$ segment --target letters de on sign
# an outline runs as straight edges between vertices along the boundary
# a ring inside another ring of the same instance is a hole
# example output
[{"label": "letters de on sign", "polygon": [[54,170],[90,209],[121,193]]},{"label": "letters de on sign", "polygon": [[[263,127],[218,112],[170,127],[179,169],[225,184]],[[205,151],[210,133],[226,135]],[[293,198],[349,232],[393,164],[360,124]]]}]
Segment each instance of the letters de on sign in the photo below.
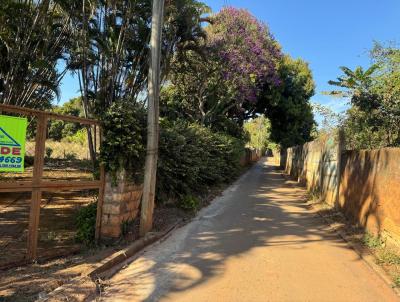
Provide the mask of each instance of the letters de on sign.
[{"label": "letters de on sign", "polygon": [[0,115],[0,172],[24,172],[25,143],[26,137],[27,119],[25,118],[14,117],[10,116]]}]

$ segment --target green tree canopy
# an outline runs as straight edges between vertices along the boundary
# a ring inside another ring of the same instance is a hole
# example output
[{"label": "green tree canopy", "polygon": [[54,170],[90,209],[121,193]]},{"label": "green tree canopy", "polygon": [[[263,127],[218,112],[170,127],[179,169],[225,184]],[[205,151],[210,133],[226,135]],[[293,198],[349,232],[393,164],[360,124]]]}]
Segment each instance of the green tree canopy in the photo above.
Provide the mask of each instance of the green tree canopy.
[{"label": "green tree canopy", "polygon": [[348,98],[351,108],[347,111],[346,116],[342,124],[346,134],[348,148],[357,149],[368,149],[389,146],[400,146],[400,50],[393,46],[386,47],[376,42],[370,53],[372,61],[372,65],[365,70],[361,66],[352,70],[346,67],[341,67],[343,75],[338,77],[336,81],[329,81],[330,84],[340,87],[342,89],[329,92],[330,95]]},{"label": "green tree canopy", "polygon": [[49,108],[53,98],[59,94],[59,83],[66,70],[57,70],[57,63],[64,58],[64,54],[70,38],[70,29],[68,25],[69,17],[62,8],[58,1],[34,0],[3,0],[0,6],[0,103],[10,104],[34,108]]},{"label": "green tree canopy", "polygon": [[256,118],[249,121],[245,122],[244,127],[245,131],[249,134],[249,139],[248,146],[257,149],[263,150],[263,151],[267,149],[270,143],[270,123],[268,119],[264,116],[260,116]]},{"label": "green tree canopy", "polygon": [[[75,135],[75,134],[84,127],[78,123],[71,123],[60,120],[51,120],[49,126],[48,134],[49,138],[58,141],[63,138]],[[60,114],[77,116],[78,117],[83,117],[84,115],[82,108],[82,103],[80,97],[74,98],[65,103],[61,106],[54,106],[53,109],[54,112]]]},{"label": "green tree canopy", "polygon": [[302,144],[310,140],[312,131],[315,126],[315,123],[311,105],[309,101],[313,95],[315,86],[312,75],[307,63],[300,59],[293,59],[286,55],[279,66],[280,86],[265,85],[261,96],[257,104],[257,111],[266,115],[271,123],[271,140],[285,148],[290,146]]},{"label": "green tree canopy", "polygon": [[162,94],[162,115],[172,118],[183,118],[198,122],[219,131],[225,131],[236,136],[241,136],[241,128],[245,120],[256,116],[257,100],[262,86],[267,83],[272,86],[279,84],[278,67],[282,55],[278,44],[271,35],[267,26],[259,21],[246,10],[227,7],[211,17],[211,24],[206,27],[207,36],[195,51],[187,52],[183,55],[179,54],[174,57],[168,86],[164,90]]}]

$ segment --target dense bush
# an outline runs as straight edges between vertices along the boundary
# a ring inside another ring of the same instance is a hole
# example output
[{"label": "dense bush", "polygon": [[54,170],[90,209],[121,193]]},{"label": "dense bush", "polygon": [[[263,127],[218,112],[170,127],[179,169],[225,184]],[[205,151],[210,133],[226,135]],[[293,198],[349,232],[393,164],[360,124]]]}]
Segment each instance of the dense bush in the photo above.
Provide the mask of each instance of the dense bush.
[{"label": "dense bush", "polygon": [[53,154],[53,149],[50,147],[46,147],[45,150],[46,158],[49,158],[47,159],[51,158],[52,152]]},{"label": "dense bush", "polygon": [[[83,130],[84,125],[78,123],[74,123],[68,122],[61,120],[50,120],[49,122],[48,137],[56,141],[60,141],[64,138],[73,137],[78,131]],[[70,115],[79,117],[83,117],[84,115],[81,100],[81,98],[74,98],[66,102],[60,106],[55,106],[52,108],[55,113],[65,115]],[[84,135],[87,132],[84,129]],[[83,136],[86,140],[86,135]]]},{"label": "dense bush", "polygon": [[87,246],[91,246],[94,244],[95,234],[96,217],[97,211],[97,202],[93,202],[88,205],[80,209],[77,214],[75,223],[77,228],[77,232],[75,238],[77,242],[85,244]]},{"label": "dense bush", "polygon": [[[160,126],[159,153],[157,176],[157,200],[162,202],[171,199],[177,199],[178,203],[184,200],[191,200],[190,196],[201,192],[214,185],[229,181],[238,174],[240,158],[244,151],[244,141],[222,133],[215,132],[208,128],[195,123],[190,123],[183,121],[174,121],[162,120]],[[101,158],[109,172],[116,172],[122,168],[126,168],[135,181],[141,181],[136,175],[142,176],[145,153],[145,115],[137,109],[122,103],[111,106],[104,118],[104,126],[105,140],[102,146]],[[190,208],[196,208],[195,203],[188,202],[194,206]],[[188,203],[181,206],[186,208]]]},{"label": "dense bush", "polygon": [[340,67],[343,74],[333,81],[328,83],[339,88],[329,92],[330,95],[343,97],[349,100],[349,108],[344,116],[340,114],[339,125],[344,130],[345,138],[345,148],[358,150],[365,149],[373,149],[387,147],[400,147],[400,60],[400,49],[395,45],[384,45],[376,42],[373,48],[370,52],[371,61],[372,65],[366,69],[360,66],[357,67],[353,70],[347,67]]},{"label": "dense bush", "polygon": [[159,158],[157,175],[157,192],[158,200],[164,201],[170,198],[175,198],[183,200],[194,193],[202,192],[210,186],[231,180],[239,172],[240,164],[239,166],[240,158],[244,151],[244,143],[240,140],[221,133],[214,133],[208,128],[195,124],[191,124],[183,122],[178,122],[162,121],[161,128],[159,148]]},{"label": "dense bush", "polygon": [[186,195],[178,202],[178,206],[182,209],[186,211],[190,211],[194,212],[198,209],[200,204],[199,200],[196,196],[190,195]]},{"label": "dense bush", "polygon": [[107,171],[115,174],[119,169],[124,168],[136,179],[142,170],[144,164],[145,154],[146,124],[146,114],[145,110],[129,102],[117,102],[112,105],[106,113],[102,116],[103,126],[104,140],[101,147],[101,160],[105,165]]}]

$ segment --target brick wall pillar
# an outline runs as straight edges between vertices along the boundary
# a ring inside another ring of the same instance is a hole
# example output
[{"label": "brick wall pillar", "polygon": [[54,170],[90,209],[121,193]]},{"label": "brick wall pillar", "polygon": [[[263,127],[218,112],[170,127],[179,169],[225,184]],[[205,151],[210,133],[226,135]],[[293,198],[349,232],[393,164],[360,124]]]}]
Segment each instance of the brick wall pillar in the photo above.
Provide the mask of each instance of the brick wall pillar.
[{"label": "brick wall pillar", "polygon": [[143,189],[142,185],[135,185],[127,179],[127,174],[125,170],[118,171],[116,182],[108,173],[106,176],[106,181],[103,206],[100,236],[102,240],[106,240],[119,238],[121,235],[121,227],[124,222],[133,220],[137,216]]}]

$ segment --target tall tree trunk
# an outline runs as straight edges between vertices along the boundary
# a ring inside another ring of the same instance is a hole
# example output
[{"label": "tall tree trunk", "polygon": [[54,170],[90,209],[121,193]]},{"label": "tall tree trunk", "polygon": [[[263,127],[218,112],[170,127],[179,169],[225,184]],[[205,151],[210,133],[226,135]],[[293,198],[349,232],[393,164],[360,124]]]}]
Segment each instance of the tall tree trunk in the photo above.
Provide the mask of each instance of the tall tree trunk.
[{"label": "tall tree trunk", "polygon": [[141,210],[140,231],[140,235],[143,236],[152,229],[155,193],[158,151],[159,125],[159,110],[160,76],[161,48],[162,27],[164,11],[164,0],[153,0],[152,20],[151,39],[150,43],[151,51],[151,63],[149,67],[148,86],[148,94],[147,147],[145,166],[144,184]]},{"label": "tall tree trunk", "polygon": [[[83,16],[82,24],[82,28],[81,33],[83,37],[83,42],[82,53],[83,57],[82,80],[82,85],[80,83],[82,98],[82,105],[84,113],[85,118],[89,118],[89,112],[88,89],[88,85],[89,75],[87,67],[87,54],[86,52],[88,48],[88,44],[87,39],[89,33],[88,32],[87,24],[88,20],[86,18],[86,1],[84,0],[82,3],[82,18]],[[92,130],[90,126],[86,126],[87,132],[88,147],[91,161],[92,161],[94,171],[96,167],[96,152],[93,145],[93,141]],[[82,91],[82,87],[83,85],[83,94]]]}]

